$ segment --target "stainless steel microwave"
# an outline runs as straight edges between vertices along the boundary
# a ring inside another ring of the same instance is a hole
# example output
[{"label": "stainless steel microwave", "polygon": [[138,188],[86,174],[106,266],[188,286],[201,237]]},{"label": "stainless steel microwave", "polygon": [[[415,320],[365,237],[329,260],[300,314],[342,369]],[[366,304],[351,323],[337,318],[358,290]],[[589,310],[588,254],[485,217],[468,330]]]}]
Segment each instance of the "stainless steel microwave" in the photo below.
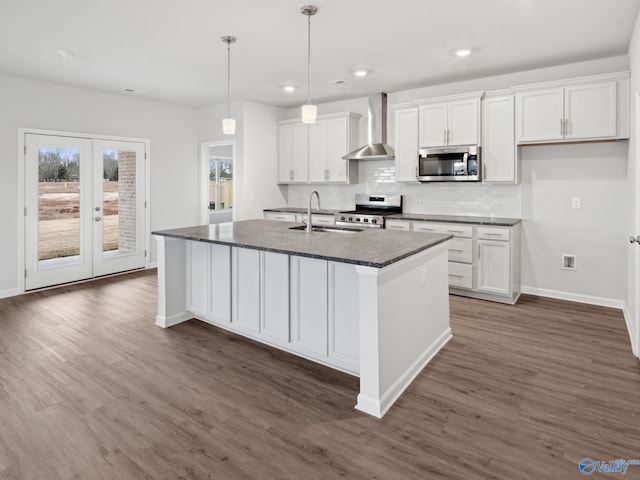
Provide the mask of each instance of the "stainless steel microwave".
[{"label": "stainless steel microwave", "polygon": [[418,174],[417,179],[422,182],[465,181],[480,181],[480,146],[460,146],[458,147],[424,148],[419,149],[418,168]]}]

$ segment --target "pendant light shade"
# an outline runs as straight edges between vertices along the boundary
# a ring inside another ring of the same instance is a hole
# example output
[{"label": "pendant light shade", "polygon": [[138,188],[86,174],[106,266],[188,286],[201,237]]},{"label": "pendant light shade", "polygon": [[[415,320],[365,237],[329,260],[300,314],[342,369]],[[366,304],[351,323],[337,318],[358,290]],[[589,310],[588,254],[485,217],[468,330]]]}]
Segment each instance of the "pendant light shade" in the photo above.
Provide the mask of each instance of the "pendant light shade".
[{"label": "pendant light shade", "polygon": [[308,58],[307,73],[308,95],[307,103],[301,107],[302,122],[305,123],[311,124],[316,122],[317,111],[317,107],[311,103],[310,84],[310,73],[311,51],[311,16],[315,15],[318,10],[316,6],[308,5],[301,8],[301,13],[307,16],[308,22]]},{"label": "pendant light shade", "polygon": [[236,38],[232,36],[224,36],[220,39],[227,44],[227,75],[227,118],[224,118],[222,122],[223,124],[223,134],[231,135],[235,134],[235,129],[236,123],[235,119],[231,118],[230,111],[230,44],[235,42]]}]

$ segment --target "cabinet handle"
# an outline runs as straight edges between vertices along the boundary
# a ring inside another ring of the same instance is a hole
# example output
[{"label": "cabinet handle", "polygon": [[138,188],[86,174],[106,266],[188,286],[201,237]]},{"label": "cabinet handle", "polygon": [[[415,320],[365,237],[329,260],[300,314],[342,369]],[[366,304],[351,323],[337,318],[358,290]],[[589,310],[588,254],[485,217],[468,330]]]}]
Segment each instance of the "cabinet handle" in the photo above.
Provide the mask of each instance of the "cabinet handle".
[{"label": "cabinet handle", "polygon": [[563,137],[564,137],[564,119],[560,119],[561,127],[561,131],[560,136]]},{"label": "cabinet handle", "polygon": [[502,234],[500,233],[495,233],[485,232],[485,235],[490,236],[502,236]]},{"label": "cabinet handle", "polygon": [[294,180],[294,171],[292,170],[290,170],[290,180]]},{"label": "cabinet handle", "polygon": [[444,129],[444,145],[447,145],[447,129]]},{"label": "cabinet handle", "polygon": [[454,252],[463,252],[463,250],[459,249],[450,249],[452,248],[448,249],[449,251]]},{"label": "cabinet handle", "polygon": [[464,276],[460,275],[453,274],[449,274],[449,277],[462,278],[464,278]]},{"label": "cabinet handle", "polygon": [[448,229],[447,232],[450,233],[464,233],[464,231],[460,230],[454,230]]},{"label": "cabinet handle", "polygon": [[418,166],[416,166],[415,169],[415,174],[417,180],[418,177]]},{"label": "cabinet handle", "polygon": [[478,245],[478,259],[480,259],[481,255],[481,245]]},{"label": "cabinet handle", "polygon": [[330,173],[329,169],[325,169],[325,180],[328,180],[330,177]]},{"label": "cabinet handle", "polygon": [[568,119],[565,118],[564,121],[564,133],[565,137],[569,135],[569,123]]},{"label": "cabinet handle", "polygon": [[447,134],[447,145],[451,144],[450,143],[450,136],[451,138],[450,130],[448,129],[446,130]]}]

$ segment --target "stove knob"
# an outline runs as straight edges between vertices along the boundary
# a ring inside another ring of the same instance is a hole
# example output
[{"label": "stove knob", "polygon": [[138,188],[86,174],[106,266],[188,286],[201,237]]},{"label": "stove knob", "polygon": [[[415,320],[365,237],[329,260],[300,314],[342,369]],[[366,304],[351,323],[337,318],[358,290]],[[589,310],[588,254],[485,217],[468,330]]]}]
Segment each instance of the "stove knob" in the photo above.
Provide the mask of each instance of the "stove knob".
[{"label": "stove knob", "polygon": [[348,220],[349,221],[353,221],[353,217],[349,217]]},{"label": "stove knob", "polygon": [[368,217],[367,219],[366,217],[363,221],[366,223],[370,222],[369,221]]},{"label": "stove knob", "polygon": [[362,220],[358,217],[356,217],[355,221],[356,219],[356,222],[360,222],[358,221]]},{"label": "stove knob", "polygon": [[377,223],[377,218],[376,220],[375,218],[370,221],[375,224]]},{"label": "stove knob", "polygon": [[342,221],[344,221],[346,217],[345,216],[341,216],[340,219]]}]

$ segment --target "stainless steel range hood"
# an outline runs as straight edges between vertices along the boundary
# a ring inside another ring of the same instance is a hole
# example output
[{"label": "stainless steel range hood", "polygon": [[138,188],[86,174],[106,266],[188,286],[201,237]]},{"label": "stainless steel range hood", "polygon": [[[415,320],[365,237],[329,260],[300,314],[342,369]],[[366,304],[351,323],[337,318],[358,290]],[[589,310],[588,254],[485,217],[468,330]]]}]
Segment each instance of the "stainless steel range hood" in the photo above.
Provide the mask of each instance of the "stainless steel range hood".
[{"label": "stainless steel range hood", "polygon": [[380,93],[368,97],[369,106],[368,109],[368,122],[369,143],[349,153],[342,158],[346,160],[374,160],[391,159],[395,158],[395,153],[393,148],[386,143],[387,139],[387,93]]}]

